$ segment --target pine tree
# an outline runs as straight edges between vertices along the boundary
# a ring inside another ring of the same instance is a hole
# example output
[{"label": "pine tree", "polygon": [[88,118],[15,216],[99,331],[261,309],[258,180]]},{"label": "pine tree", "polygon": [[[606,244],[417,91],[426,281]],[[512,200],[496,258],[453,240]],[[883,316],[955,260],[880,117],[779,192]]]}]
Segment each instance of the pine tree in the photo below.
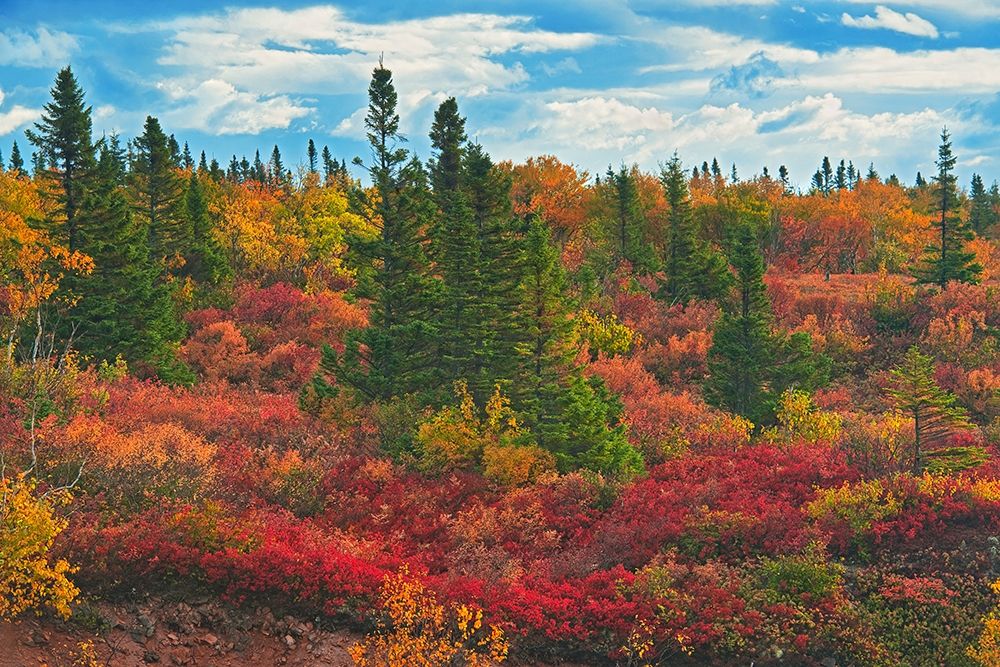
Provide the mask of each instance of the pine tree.
[{"label": "pine tree", "polygon": [[308,168],[310,173],[317,173],[317,150],[314,141],[310,138],[308,141],[307,150]]},{"label": "pine tree", "polygon": [[15,140],[12,146],[9,164],[10,171],[24,173],[24,162],[17,143]]},{"label": "pine tree", "polygon": [[841,160],[838,165],[835,176],[834,183],[835,186],[838,191],[842,191],[848,188],[848,181],[846,165],[844,160]]},{"label": "pine tree", "polygon": [[949,132],[945,128],[942,132],[937,162],[938,173],[934,178],[934,192],[939,214],[934,223],[936,241],[926,247],[923,261],[913,270],[918,282],[938,285],[943,291],[951,281],[977,283],[983,268],[975,261],[975,254],[965,250],[965,244],[975,236],[958,214],[959,198],[956,177],[953,173],[957,159],[952,152]]},{"label": "pine tree", "polygon": [[564,296],[566,279],[561,264],[558,251],[552,242],[549,229],[535,216],[529,223],[524,246],[524,273],[520,291],[520,302],[514,322],[526,337],[518,347],[519,370],[512,390],[514,405],[541,446],[554,454],[561,470],[567,471],[580,467],[586,467],[613,475],[630,475],[642,469],[642,458],[626,441],[624,428],[618,423],[621,408],[599,382],[589,381],[572,365],[575,352],[568,304]]},{"label": "pine tree", "polygon": [[763,279],[765,268],[757,237],[751,226],[744,223],[739,230],[732,251],[731,261],[736,273],[737,299],[726,304],[715,329],[708,359],[709,376],[704,388],[706,400],[711,404],[738,414],[758,423],[766,420],[771,408],[771,397],[767,390],[767,381],[777,360],[775,338],[772,332],[773,318]]},{"label": "pine tree", "polygon": [[660,287],[659,296],[671,302],[685,302],[694,297],[714,298],[727,292],[731,280],[727,264],[723,258],[698,237],[690,205],[688,188],[679,156],[675,153],[662,172],[661,180],[665,189],[669,212],[664,271],[667,277]]},{"label": "pine tree", "polygon": [[881,179],[877,171],[875,169],[872,161],[869,166],[866,176],[866,180],[871,181],[877,181]]},{"label": "pine tree", "polygon": [[335,170],[334,164],[329,147],[325,145],[322,152],[322,160],[324,172],[324,182],[328,185],[331,183]]},{"label": "pine tree", "polygon": [[990,194],[985,187],[982,177],[977,174],[973,174],[969,194],[970,205],[969,218],[969,225],[977,235],[982,235],[996,223],[998,215],[991,200]]},{"label": "pine tree", "polygon": [[731,183],[735,184],[739,182],[736,164],[733,162],[731,170]]},{"label": "pine tree", "polygon": [[712,159],[711,170],[712,176],[716,179],[722,179],[721,169],[716,157]]},{"label": "pine tree", "polygon": [[[81,208],[90,185],[95,164],[95,146],[92,140],[91,107],[85,105],[84,94],[69,66],[59,72],[51,92],[52,101],[46,104],[40,121],[34,124],[35,130],[25,132],[31,143],[37,147],[36,173],[55,186],[56,213],[60,218],[54,225],[57,239],[63,240],[70,251],[78,250],[80,229],[84,223],[81,219]],[[52,165],[52,171],[45,170],[43,165]]]},{"label": "pine tree", "polygon": [[[443,379],[447,387],[457,380],[480,380],[470,377],[479,345],[485,336],[485,326],[480,307],[483,290],[480,269],[480,240],[472,209],[464,189],[465,119],[460,115],[455,98],[447,98],[435,112],[430,137],[435,154],[430,166],[430,176],[434,197],[440,212],[431,231],[433,256],[442,280],[441,310],[439,336],[441,347]],[[488,393],[493,387],[484,387]]]},{"label": "pine tree", "polygon": [[927,186],[927,181],[923,177],[920,171],[917,171],[915,179],[915,187],[922,188]]},{"label": "pine tree", "polygon": [[167,142],[171,164],[174,167],[181,167],[181,154],[180,147],[174,135],[170,134]]},{"label": "pine tree", "polygon": [[278,146],[275,144],[272,151],[268,166],[269,177],[268,182],[275,185],[283,184],[285,180],[285,169]]},{"label": "pine tree", "polygon": [[355,209],[379,229],[379,236],[372,241],[352,240],[353,251],[358,255],[359,292],[372,300],[369,327],[348,334],[343,355],[339,356],[329,347],[324,348],[320,374],[312,385],[319,396],[329,395],[332,389],[323,374],[331,376],[342,386],[350,387],[360,399],[385,401],[411,394],[441,389],[435,386],[433,305],[436,289],[424,249],[424,231],[433,215],[433,204],[428,195],[426,172],[416,160],[408,161],[408,152],[399,145],[404,139],[400,134],[396,92],[390,71],[381,62],[374,71],[369,89],[369,101],[365,124],[373,160],[367,168],[375,194],[370,198],[362,191],[354,191]]},{"label": "pine tree", "polygon": [[610,165],[606,174],[605,185],[610,201],[611,216],[607,223],[607,235],[611,241],[611,254],[616,265],[623,261],[629,262],[637,273],[651,274],[657,270],[657,260],[652,246],[644,237],[645,217],[639,197],[636,180],[637,166],[629,170],[623,163],[618,171],[613,171]]},{"label": "pine tree", "polygon": [[159,259],[186,252],[189,239],[182,208],[184,184],[176,170],[168,138],[156,118],[147,115],[143,134],[133,142],[135,153],[130,174],[130,182],[136,221],[145,227],[148,237],[148,246],[152,257]]},{"label": "pine tree", "polygon": [[790,183],[789,172],[786,166],[782,164],[779,167],[779,179],[783,185],[786,194],[790,192],[791,188]]},{"label": "pine tree", "polygon": [[259,183],[262,184],[266,183],[268,179],[267,174],[267,170],[261,159],[259,149],[255,150],[255,155],[252,167],[252,178]]},{"label": "pine tree", "polygon": [[189,176],[185,197],[185,211],[190,231],[190,242],[185,259],[184,272],[199,283],[212,285],[220,283],[231,271],[225,261],[225,256],[211,232],[211,223],[203,186],[201,180],[204,176],[193,173]]},{"label": "pine tree", "polygon": [[821,192],[826,195],[831,192],[834,182],[834,174],[829,156],[824,156],[821,166],[820,171],[822,178],[822,183]]},{"label": "pine tree", "polygon": [[149,254],[145,225],[135,222],[126,194],[125,155],[115,135],[103,144],[94,175],[94,188],[88,195],[87,204],[95,223],[82,229],[80,236],[81,250],[94,259],[94,272],[75,281],[74,290],[80,297],[70,315],[76,327],[77,346],[81,353],[94,359],[112,361],[120,355],[141,373],[144,365],[167,381],[187,381],[190,374],[176,360],[175,349],[184,332],[183,326],[177,317],[169,290],[159,279],[160,265]]},{"label": "pine tree", "polygon": [[194,166],[194,162],[187,142],[185,142],[183,146],[182,157],[182,164],[184,168],[188,170],[192,170]]},{"label": "pine tree", "polygon": [[207,162],[205,150],[202,150],[200,156],[197,169],[198,173],[204,173],[210,170]]},{"label": "pine tree", "polygon": [[914,439],[911,467],[912,474],[921,474],[933,462],[931,467],[953,469],[964,467],[963,461],[977,454],[967,448],[942,448],[941,443],[954,431],[971,427],[966,412],[958,404],[955,396],[939,387],[934,379],[934,365],[932,357],[922,354],[916,346],[911,346],[900,365],[891,371],[890,376],[894,385],[887,391],[896,408],[914,419]]}]

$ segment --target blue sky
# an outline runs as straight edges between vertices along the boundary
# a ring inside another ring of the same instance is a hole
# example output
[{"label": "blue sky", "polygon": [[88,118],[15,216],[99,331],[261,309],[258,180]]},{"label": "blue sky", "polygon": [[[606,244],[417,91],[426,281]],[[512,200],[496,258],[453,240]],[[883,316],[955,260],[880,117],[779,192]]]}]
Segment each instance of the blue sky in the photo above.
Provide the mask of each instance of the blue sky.
[{"label": "blue sky", "polygon": [[147,114],[157,115],[168,132],[225,164],[232,154],[266,153],[277,143],[288,164],[302,163],[309,137],[343,159],[366,154],[362,124],[367,81],[380,53],[396,78],[403,129],[417,155],[428,156],[427,132],[434,107],[447,96],[456,95],[470,131],[496,158],[515,160],[549,152],[596,173],[622,161],[653,169],[677,150],[688,166],[717,157],[727,170],[735,162],[742,177],[787,164],[794,181],[805,185],[824,154],[912,180],[916,171],[932,172],[939,129],[946,124],[953,134],[963,182],[976,170],[990,182],[1000,177],[1000,0],[797,1],[767,0],[498,0],[487,2],[373,0],[324,4],[305,2],[149,2],[0,0],[0,148],[5,156],[38,114],[58,67],[72,63],[94,109],[95,130],[135,135]]}]

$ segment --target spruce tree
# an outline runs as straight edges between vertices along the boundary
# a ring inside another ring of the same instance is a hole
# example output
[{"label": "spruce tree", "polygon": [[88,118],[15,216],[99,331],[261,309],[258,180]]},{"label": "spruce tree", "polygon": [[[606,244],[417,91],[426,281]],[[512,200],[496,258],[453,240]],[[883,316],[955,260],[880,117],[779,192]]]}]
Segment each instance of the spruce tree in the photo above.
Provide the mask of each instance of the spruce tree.
[{"label": "spruce tree", "polygon": [[307,145],[307,150],[308,168],[310,173],[317,173],[317,150],[314,141],[310,138]]},{"label": "spruce tree", "polygon": [[982,177],[978,174],[973,174],[969,194],[970,205],[969,218],[969,225],[977,235],[982,235],[996,223],[998,215],[991,200],[990,194],[985,187]]},{"label": "spruce tree", "polygon": [[163,258],[186,252],[189,236],[182,206],[184,187],[182,177],[177,173],[169,141],[156,118],[147,115],[143,134],[133,141],[135,153],[130,174],[130,184],[136,221],[144,226],[147,232],[149,249],[154,258]]},{"label": "spruce tree", "polygon": [[[91,183],[96,160],[95,146],[92,139],[91,107],[84,104],[84,91],[68,66],[58,73],[51,92],[52,100],[44,106],[41,120],[34,125],[35,129],[25,132],[31,143],[37,147],[36,172],[55,187],[54,199],[58,218],[53,225],[56,238],[63,241],[70,251],[78,250],[80,230],[85,223],[82,207]],[[52,171],[44,169],[45,164],[52,166]]]},{"label": "spruce tree", "polygon": [[334,164],[329,147],[325,145],[322,151],[322,159],[324,174],[324,183],[328,185],[332,182],[333,176],[335,171]]},{"label": "spruce tree", "polygon": [[776,362],[776,346],[771,309],[763,279],[765,268],[756,233],[749,224],[743,224],[738,231],[732,251],[731,262],[736,273],[736,298],[726,303],[713,335],[713,341],[708,357],[709,375],[704,388],[706,400],[711,404],[738,414],[758,424],[767,419],[772,407],[772,397],[768,394],[767,381]]},{"label": "spruce tree", "polygon": [[845,162],[843,159],[839,162],[834,179],[834,185],[838,191],[842,191],[848,189],[848,184],[849,182]]},{"label": "spruce tree", "polygon": [[433,215],[433,204],[429,196],[426,173],[417,160],[408,160],[408,152],[399,145],[405,139],[400,135],[396,93],[390,72],[381,62],[374,71],[369,89],[369,103],[365,123],[373,160],[367,168],[375,194],[369,197],[364,191],[352,192],[355,210],[379,229],[379,235],[373,240],[351,239],[359,276],[359,293],[372,301],[369,327],[348,334],[343,355],[338,355],[329,347],[324,348],[320,374],[312,386],[321,397],[334,390],[323,375],[332,376],[340,386],[350,387],[361,400],[385,401],[410,394],[442,390],[436,384],[433,308],[436,289],[425,253],[424,231]]},{"label": "spruce tree", "polygon": [[80,231],[81,250],[93,258],[95,266],[94,272],[75,281],[74,290],[80,297],[70,314],[76,329],[77,346],[81,353],[94,359],[112,361],[120,355],[142,374],[143,366],[169,381],[188,381],[190,373],[176,361],[175,349],[185,330],[176,314],[169,289],[159,278],[161,266],[149,253],[146,226],[136,220],[126,196],[125,158],[117,138],[113,136],[102,145],[94,176],[94,188],[88,195],[87,204],[95,222]]},{"label": "spruce tree", "polygon": [[17,143],[15,140],[12,146],[9,164],[10,170],[17,172],[24,173],[24,162]]},{"label": "spruce tree", "polygon": [[666,276],[660,287],[659,297],[670,302],[685,302],[692,298],[715,298],[727,293],[731,278],[728,267],[723,257],[698,237],[696,225],[691,210],[687,184],[679,157],[675,154],[662,171],[661,177],[669,207],[667,237],[664,268]]},{"label": "spruce tree", "polygon": [[275,144],[272,151],[268,166],[269,177],[268,181],[270,184],[277,185],[283,184],[285,180],[285,169],[278,146]]},{"label": "spruce tree", "polygon": [[553,453],[562,472],[583,467],[614,475],[629,475],[642,470],[642,458],[628,443],[620,419],[621,407],[599,381],[586,379],[573,364],[575,352],[569,308],[565,295],[566,280],[559,256],[548,229],[536,216],[530,221],[524,244],[524,272],[520,292],[521,301],[513,321],[526,337],[517,349],[520,368],[512,390],[515,409],[521,414],[539,445]]},{"label": "spruce tree", "polygon": [[204,173],[209,171],[209,167],[208,165],[205,150],[201,151],[201,152],[197,168],[198,173]]},{"label": "spruce tree", "polygon": [[921,474],[928,467],[949,471],[967,466],[970,458],[977,459],[979,454],[967,447],[945,448],[941,446],[946,437],[955,431],[971,427],[967,414],[958,404],[955,396],[939,387],[934,378],[934,365],[932,357],[922,354],[916,346],[911,346],[899,366],[891,371],[890,376],[893,383],[888,392],[897,409],[914,419],[914,440],[910,466],[913,475]]},{"label": "spruce tree", "polygon": [[927,246],[921,263],[913,271],[919,283],[934,284],[944,290],[951,281],[977,283],[983,268],[975,261],[975,254],[965,249],[965,243],[975,237],[968,225],[959,215],[959,196],[954,168],[957,160],[952,151],[949,133],[946,128],[942,132],[937,162],[938,172],[934,179],[934,193],[938,213],[933,223],[936,240]]},{"label": "spruce tree", "polygon": [[185,197],[185,211],[190,231],[190,242],[185,259],[185,273],[199,283],[213,285],[219,283],[229,274],[230,270],[225,260],[225,255],[211,232],[211,224],[203,185],[200,179],[207,176],[203,176],[193,173],[189,176]]},{"label": "spruce tree", "polygon": [[[481,308],[483,289],[480,268],[480,238],[467,193],[463,190],[466,134],[464,117],[460,116],[455,98],[447,98],[436,110],[430,134],[431,143],[435,153],[430,166],[430,177],[435,201],[440,211],[431,230],[433,257],[442,280],[441,308],[439,335],[443,379],[449,387],[456,380],[480,380],[468,376],[481,370],[481,364],[474,362],[489,323],[483,321]],[[483,388],[475,384],[474,392],[481,395]],[[485,387],[487,393],[493,387]]]},{"label": "spruce tree", "polygon": [[193,170],[194,163],[190,149],[186,141],[183,146],[182,156],[182,165],[185,169],[189,170]]},{"label": "spruce tree", "polygon": [[607,235],[611,241],[611,255],[616,265],[623,261],[628,261],[636,272],[646,274],[654,273],[658,268],[654,248],[645,240],[645,218],[638,192],[636,178],[637,166],[630,169],[623,164],[616,172],[609,166],[604,184],[610,201],[609,206],[611,216],[607,223]]}]

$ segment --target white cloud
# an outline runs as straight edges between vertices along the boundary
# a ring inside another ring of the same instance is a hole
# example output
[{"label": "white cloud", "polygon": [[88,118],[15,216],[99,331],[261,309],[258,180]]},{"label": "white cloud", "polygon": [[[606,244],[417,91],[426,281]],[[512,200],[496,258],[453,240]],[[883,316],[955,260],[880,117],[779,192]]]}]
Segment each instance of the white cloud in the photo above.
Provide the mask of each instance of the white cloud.
[{"label": "white cloud", "polygon": [[[0,111],[0,135],[5,135],[36,120],[41,114],[41,110],[29,108],[19,105],[15,105],[11,109],[4,111]],[[6,96],[3,90],[0,90],[0,106],[2,106]]]},{"label": "white cloud", "polygon": [[274,96],[266,97],[238,90],[230,83],[217,79],[209,79],[192,89],[185,89],[169,82],[160,85],[172,100],[179,101],[181,105],[165,113],[164,117],[171,126],[198,130],[218,135],[237,134],[256,134],[268,129],[287,128],[293,120],[309,115],[311,108],[296,103],[286,96]]},{"label": "white cloud", "polygon": [[34,34],[20,29],[10,29],[0,33],[0,65],[7,65],[31,67],[53,67],[65,65],[78,46],[76,39],[67,33],[59,31],[52,31],[40,25]]},{"label": "white cloud", "polygon": [[[182,72],[160,82],[161,89],[189,92],[210,83],[206,101],[188,93],[191,103],[172,115],[183,124],[188,113],[188,125],[220,133],[279,127],[309,112],[309,106],[289,96],[362,92],[380,55],[393,71],[405,127],[414,110],[449,95],[474,97],[514,88],[530,79],[526,68],[510,56],[580,49],[600,42],[604,38],[590,33],[563,33],[537,29],[529,17],[486,14],[462,14],[379,23],[362,23],[351,18],[335,6],[325,5],[293,10],[236,8],[213,14],[186,17],[140,26],[117,26],[117,30],[167,31],[168,43],[158,62]],[[333,133],[360,135],[360,125],[354,116],[343,120]],[[565,59],[555,66],[569,72],[575,63]],[[256,123],[249,109],[266,117]],[[220,125],[217,116],[229,119]]]},{"label": "white cloud", "polygon": [[844,26],[866,29],[885,29],[911,35],[936,39],[939,35],[937,28],[930,22],[916,14],[911,12],[901,13],[879,4],[875,9],[875,16],[865,15],[858,17],[854,17],[847,13],[843,13],[841,21]]},{"label": "white cloud", "polygon": [[[1000,0],[885,0],[884,4],[909,8],[919,8],[951,15],[957,14],[977,18],[995,18],[1000,17]],[[844,0],[854,4],[870,4],[870,0]]]}]

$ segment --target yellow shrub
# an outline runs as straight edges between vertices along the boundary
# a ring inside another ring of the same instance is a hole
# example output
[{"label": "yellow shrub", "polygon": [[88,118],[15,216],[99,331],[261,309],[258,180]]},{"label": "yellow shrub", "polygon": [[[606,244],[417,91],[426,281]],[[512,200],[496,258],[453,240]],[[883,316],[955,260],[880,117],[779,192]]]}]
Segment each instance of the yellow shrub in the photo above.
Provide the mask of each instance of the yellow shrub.
[{"label": "yellow shrub", "polygon": [[534,445],[527,446],[490,444],[485,447],[483,454],[484,475],[491,480],[505,486],[518,486],[534,481],[544,473],[555,471],[555,459],[552,454]]},{"label": "yellow shrub", "polygon": [[0,479],[0,618],[11,618],[27,610],[41,611],[42,607],[48,607],[64,618],[70,615],[70,604],[80,592],[66,576],[76,570],[65,560],[50,561],[49,554],[54,538],[67,526],[67,522],[53,515],[53,505],[68,502],[69,494],[57,494],[48,498],[37,497],[34,493],[34,483],[25,480]]},{"label": "yellow shrub", "polygon": [[641,335],[623,323],[613,314],[602,317],[590,310],[581,310],[574,320],[576,333],[581,342],[586,342],[593,353],[602,353],[608,357],[627,353],[642,341]]},{"label": "yellow shrub", "polygon": [[387,577],[381,591],[381,608],[384,614],[375,631],[367,636],[364,642],[354,645],[349,651],[357,667],[438,667],[442,665],[459,664],[469,667],[483,667],[504,663],[509,646],[500,627],[484,624],[482,611],[465,605],[443,604],[437,601],[435,595],[409,576],[405,566],[399,574]]},{"label": "yellow shrub", "polygon": [[796,390],[787,390],[780,398],[777,413],[780,428],[770,434],[777,439],[800,439],[810,443],[835,441],[841,435],[842,420],[840,415],[818,409],[807,392]]},{"label": "yellow shrub", "polygon": [[[976,645],[968,647],[966,652],[969,657],[984,667],[995,667],[1000,664],[1000,605],[983,618],[984,626]],[[991,587],[996,596],[1000,596],[1000,580],[995,580]]]},{"label": "yellow shrub", "polygon": [[839,487],[819,490],[815,499],[808,504],[806,508],[808,515],[816,519],[835,517],[844,521],[857,533],[867,531],[875,522],[898,513],[901,508],[900,502],[891,492],[887,491],[879,480],[859,481],[854,484],[846,483]]}]

